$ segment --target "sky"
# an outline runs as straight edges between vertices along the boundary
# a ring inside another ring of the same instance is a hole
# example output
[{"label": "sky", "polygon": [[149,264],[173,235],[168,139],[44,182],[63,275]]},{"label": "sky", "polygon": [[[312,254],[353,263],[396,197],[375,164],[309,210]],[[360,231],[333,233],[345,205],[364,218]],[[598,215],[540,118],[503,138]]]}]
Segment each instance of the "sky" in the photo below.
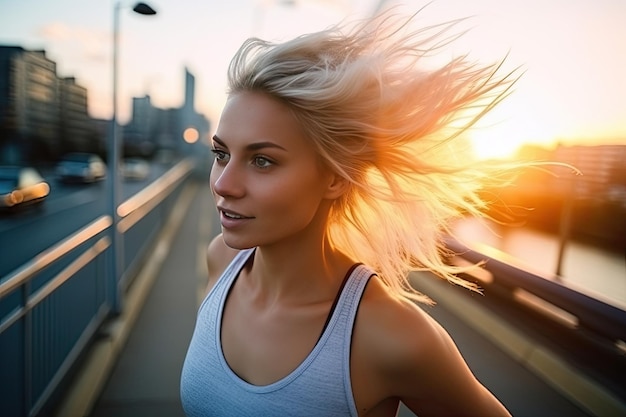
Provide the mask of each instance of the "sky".
[{"label": "sky", "polygon": [[[131,97],[150,95],[154,105],[163,108],[180,107],[183,103],[185,66],[196,76],[196,110],[206,115],[215,129],[225,99],[226,68],[233,54],[247,37],[254,36],[277,41],[324,28],[343,19],[351,20],[371,15],[377,7],[399,5],[398,11],[411,13],[425,6],[416,23],[426,25],[467,17],[459,30],[469,30],[445,52],[451,55],[468,54],[471,59],[488,65],[506,58],[504,71],[520,67],[523,74],[511,95],[483,120],[479,128],[471,132],[478,152],[486,157],[507,155],[525,142],[550,146],[557,142],[565,144],[585,144],[626,143],[626,0],[437,0],[433,1],[333,0],[146,0],[158,13],[154,16],[142,16],[132,12],[133,1],[121,2],[120,23],[118,104],[120,121],[125,124],[130,118]],[[45,50],[48,57],[57,63],[57,74],[62,77],[75,77],[77,83],[87,88],[89,112],[92,117],[110,118],[112,113],[112,60],[113,0],[0,0],[0,44],[20,46],[30,50]]]}]

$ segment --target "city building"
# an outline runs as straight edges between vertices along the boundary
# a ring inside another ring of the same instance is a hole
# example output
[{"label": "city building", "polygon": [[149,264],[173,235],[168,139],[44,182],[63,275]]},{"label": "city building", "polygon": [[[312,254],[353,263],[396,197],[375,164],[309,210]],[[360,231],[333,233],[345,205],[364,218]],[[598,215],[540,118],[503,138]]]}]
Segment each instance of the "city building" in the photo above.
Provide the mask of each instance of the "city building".
[{"label": "city building", "polygon": [[58,138],[59,142],[60,153],[65,153],[75,151],[81,151],[97,153],[101,151],[100,138],[97,134],[96,127],[93,120],[88,116],[87,93],[87,89],[77,84],[74,77],[59,78],[59,95],[60,99],[59,104],[59,134]]},{"label": "city building", "polygon": [[[625,168],[626,154],[626,145],[608,145],[586,146],[558,146],[554,152],[554,160],[571,165],[580,171],[582,175],[574,176],[562,176],[558,178],[556,185],[560,187],[566,186],[570,188],[575,199],[604,201],[610,198],[623,198],[623,194],[618,191],[626,187],[626,172]],[[626,198],[622,201],[626,206]]]},{"label": "city building", "polygon": [[14,160],[20,160],[44,157],[53,150],[59,134],[59,86],[56,73],[56,63],[47,58],[44,51],[28,51],[16,46],[0,46],[0,147],[3,151],[0,158]]},{"label": "city building", "polygon": [[30,51],[18,46],[0,46],[0,160],[6,163],[37,162],[53,161],[65,152],[74,151],[95,151],[99,149],[96,129],[87,112],[87,90],[76,83],[74,77],[58,78],[56,70],[56,63],[48,58],[43,50]]},{"label": "city building", "polygon": [[[185,94],[183,103],[180,108],[164,109],[157,108],[153,106],[149,95],[133,98],[131,121],[123,127],[124,147],[125,153],[130,154],[148,155],[157,149],[162,149],[183,155],[198,155],[198,151],[207,147],[210,124],[207,118],[195,110],[195,76],[185,67]],[[191,142],[185,136],[189,129],[193,131],[195,140]]]},{"label": "city building", "polygon": [[515,222],[536,226],[546,231],[589,241],[613,248],[626,246],[626,152],[626,145],[595,145],[594,146],[576,145],[565,146],[560,144],[553,149],[546,149],[538,147],[527,147],[520,153],[519,158],[525,160],[550,162],[539,169],[527,169],[517,180],[514,187],[499,191],[490,190],[492,196],[497,193],[506,212],[515,215],[502,221],[506,222],[513,218]]},{"label": "city building", "polygon": [[[106,158],[106,142],[110,135],[111,120],[92,119],[88,113],[88,90],[79,84],[74,77],[59,78],[56,71],[56,63],[48,58],[43,50],[30,51],[18,46],[0,46],[0,164],[26,163],[43,164],[54,162],[65,153],[74,151],[95,152]],[[151,157],[159,147],[181,155],[199,155],[199,148],[207,148],[208,140],[209,120],[195,110],[195,76],[185,67],[185,89],[184,102],[180,108],[160,109],[153,106],[149,95],[132,99],[132,118],[129,124],[121,127],[124,155]]]}]

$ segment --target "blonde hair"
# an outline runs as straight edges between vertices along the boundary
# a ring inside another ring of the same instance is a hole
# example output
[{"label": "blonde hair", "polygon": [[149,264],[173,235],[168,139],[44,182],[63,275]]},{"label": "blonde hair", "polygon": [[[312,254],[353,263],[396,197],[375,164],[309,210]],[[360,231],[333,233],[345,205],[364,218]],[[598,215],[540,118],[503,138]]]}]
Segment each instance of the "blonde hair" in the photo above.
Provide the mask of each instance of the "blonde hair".
[{"label": "blonde hair", "polygon": [[487,180],[502,178],[483,166],[479,169],[468,161],[461,134],[507,95],[516,78],[510,73],[497,77],[500,63],[484,66],[469,62],[465,55],[428,69],[426,58],[457,37],[451,30],[460,20],[412,31],[409,24],[415,16],[404,18],[388,13],[352,24],[340,24],[319,32],[304,35],[282,43],[272,43],[255,38],[247,39],[232,60],[228,70],[229,92],[258,91],[276,98],[287,104],[327,165],[348,181],[348,191],[332,206],[328,234],[333,245],[348,255],[374,268],[388,287],[398,295],[425,302],[431,301],[411,287],[407,273],[414,270],[427,270],[466,287],[475,287],[455,275],[461,270],[446,263],[446,249],[441,240],[449,233],[449,221],[465,213],[480,215],[485,203],[477,193]]}]

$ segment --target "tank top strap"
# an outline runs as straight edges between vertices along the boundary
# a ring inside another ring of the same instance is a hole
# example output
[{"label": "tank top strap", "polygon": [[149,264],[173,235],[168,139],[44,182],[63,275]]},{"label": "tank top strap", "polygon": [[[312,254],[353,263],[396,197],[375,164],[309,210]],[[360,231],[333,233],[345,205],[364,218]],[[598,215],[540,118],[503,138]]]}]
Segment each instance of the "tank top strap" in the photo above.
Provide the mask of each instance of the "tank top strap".
[{"label": "tank top strap", "polygon": [[351,337],[352,329],[360,302],[366,286],[372,276],[376,275],[375,271],[363,264],[359,264],[354,268],[341,293],[335,309],[327,327],[335,327],[334,331],[347,337]]},{"label": "tank top strap", "polygon": [[366,286],[370,279],[376,274],[374,270],[367,266],[359,263],[354,269],[349,280],[347,282],[339,300],[339,303],[344,304],[341,310],[348,309],[350,316],[354,316],[356,313]]}]

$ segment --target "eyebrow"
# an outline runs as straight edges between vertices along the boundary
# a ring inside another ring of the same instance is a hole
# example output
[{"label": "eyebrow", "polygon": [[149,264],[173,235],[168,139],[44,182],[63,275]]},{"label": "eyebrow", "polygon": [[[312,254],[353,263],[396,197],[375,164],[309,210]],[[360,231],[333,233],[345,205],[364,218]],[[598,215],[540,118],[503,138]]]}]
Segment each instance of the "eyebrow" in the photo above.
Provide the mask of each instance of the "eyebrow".
[{"label": "eyebrow", "polygon": [[[280,149],[286,152],[285,148],[275,143],[267,141],[257,142],[246,145],[246,150],[252,151],[267,148],[273,148]],[[215,134],[212,139],[223,147],[228,148],[228,146]]]}]

